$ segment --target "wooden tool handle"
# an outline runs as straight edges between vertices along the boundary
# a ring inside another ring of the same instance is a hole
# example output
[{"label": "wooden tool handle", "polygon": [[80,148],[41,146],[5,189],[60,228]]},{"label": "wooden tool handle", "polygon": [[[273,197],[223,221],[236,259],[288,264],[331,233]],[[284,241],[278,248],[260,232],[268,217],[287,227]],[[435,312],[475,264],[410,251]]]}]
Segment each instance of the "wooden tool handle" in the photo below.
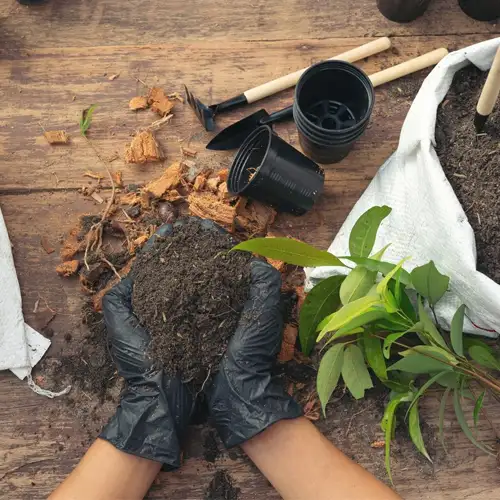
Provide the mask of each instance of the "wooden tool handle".
[{"label": "wooden tool handle", "polygon": [[500,92],[500,46],[497,51],[479,100],[477,106],[477,112],[483,116],[488,116],[492,112]]},{"label": "wooden tool handle", "polygon": [[[246,91],[244,94],[248,102],[251,103],[269,96],[292,86],[296,85],[299,79],[308,68],[304,68],[279,78]],[[333,57],[329,60],[342,60],[352,63],[383,51],[391,47],[391,42],[389,38],[383,37],[346,52]]]},{"label": "wooden tool handle", "polygon": [[436,64],[444,58],[448,54],[448,50],[445,48],[440,48],[428,53],[400,64],[373,74],[370,77],[372,84],[376,87],[380,85],[394,80],[418,71]]}]

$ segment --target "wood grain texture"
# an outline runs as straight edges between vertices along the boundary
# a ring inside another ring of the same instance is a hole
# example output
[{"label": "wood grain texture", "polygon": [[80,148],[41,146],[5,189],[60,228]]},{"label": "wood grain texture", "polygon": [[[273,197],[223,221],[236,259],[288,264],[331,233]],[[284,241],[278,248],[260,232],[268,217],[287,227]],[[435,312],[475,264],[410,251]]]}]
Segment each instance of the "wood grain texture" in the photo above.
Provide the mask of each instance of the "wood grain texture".
[{"label": "wood grain texture", "polygon": [[[278,0],[271,2],[264,0],[252,0],[248,2],[232,2],[221,0],[170,0],[166,2],[143,0],[120,2],[113,0],[73,0],[69,6],[66,0],[49,0],[43,5],[33,8],[20,6],[12,0],[1,0],[0,13],[3,17],[2,24],[2,36],[10,45],[25,46],[61,47],[71,45],[79,46],[166,43],[174,38],[178,40],[224,40],[279,41],[294,39],[345,37],[368,37],[389,35],[410,36],[418,35],[471,34],[500,33],[497,24],[476,22],[465,15],[457,4],[457,0],[434,0],[425,15],[410,24],[397,24],[387,20],[378,11],[375,0],[358,0],[351,2],[340,0]],[[101,34],[100,40],[96,41],[96,32]],[[243,53],[240,61],[245,60]]]},{"label": "wood grain texture", "polygon": [[[137,129],[147,126],[159,117],[148,110],[136,112],[128,110],[128,100],[147,91],[137,78],[152,86],[159,85],[168,91],[181,91],[183,82],[207,103],[216,102],[258,84],[363,44],[367,39],[353,38],[349,39],[310,40],[275,42],[237,43],[203,43],[113,47],[34,49],[28,51],[5,48],[0,51],[3,62],[0,68],[5,100],[0,112],[0,161],[6,166],[2,173],[2,190],[24,190],[62,188],[79,188],[88,181],[81,176],[88,168],[103,172],[104,168],[79,133],[78,123],[82,110],[93,103],[98,104],[88,136],[103,157],[119,156],[111,168],[123,170],[125,183],[142,182],[159,175],[164,166],[157,162],[138,166],[125,164],[123,159],[125,147]],[[367,175],[372,176],[375,170],[395,147],[409,102],[394,98],[390,106],[386,106],[388,87],[382,86],[376,90],[376,106],[369,130],[360,140],[355,151],[340,166],[328,167],[331,171],[346,170],[349,181],[357,181]],[[182,144],[199,151],[196,161],[215,168],[229,165],[233,153],[215,153],[203,149],[211,136],[202,129],[188,105],[177,103],[172,121],[157,133],[158,140],[167,155],[166,165],[178,158]],[[483,40],[481,36],[459,37],[443,37],[394,38],[394,48],[359,64],[369,74],[442,46],[454,48]],[[289,90],[239,110],[221,115],[216,119],[219,129],[255,110],[265,107],[270,112],[291,104],[294,90]],[[43,136],[43,127],[48,130],[66,130],[72,139],[69,145],[51,146]],[[297,134],[294,124],[290,122],[277,127],[277,131],[286,139],[297,145]],[[242,53],[245,55],[245,66],[240,66]],[[120,73],[117,79],[109,81],[109,76]]]},{"label": "wood grain texture", "polygon": [[[229,166],[233,154],[206,152],[204,146],[211,136],[203,131],[188,107],[177,104],[173,121],[158,133],[158,140],[168,155],[164,164],[124,165],[123,152],[134,131],[151,123],[155,117],[150,111],[131,113],[126,106],[130,98],[146,91],[137,78],[170,91],[181,91],[183,82],[209,104],[361,44],[376,36],[393,35],[394,49],[359,63],[369,74],[444,45],[451,50],[498,35],[498,26],[469,20],[459,9],[455,0],[434,0],[425,16],[410,25],[398,25],[385,20],[376,9],[374,0],[341,1],[337,0],[254,0],[240,4],[210,0],[73,0],[49,0],[39,7],[27,8],[12,0],[0,0],[0,91],[3,98],[0,113],[0,202],[9,230],[22,292],[25,319],[36,328],[41,328],[53,309],[58,313],[51,324],[55,333],[48,357],[59,358],[73,351],[86,333],[78,315],[84,298],[76,281],[59,278],[54,271],[59,253],[46,254],[39,243],[43,234],[58,251],[62,234],[73,226],[80,213],[94,213],[101,209],[76,191],[88,182],[84,170],[105,171],[91,148],[79,134],[77,125],[81,111],[93,102],[99,105],[88,137],[102,156],[120,155],[111,165],[113,170],[123,170],[125,183],[144,182],[159,175],[163,168],[180,157],[180,146],[188,146],[198,151],[195,162],[218,169]],[[63,400],[48,400],[36,395],[10,373],[0,373],[0,498],[17,499],[44,499],[73,468],[115,406],[109,401],[100,407],[99,419],[90,421],[85,408],[72,408]],[[326,248],[348,213],[382,163],[396,147],[401,125],[410,106],[412,93],[403,81],[377,89],[375,110],[370,127],[345,162],[326,167],[325,192],[314,209],[304,217],[279,216],[274,226],[282,232]],[[397,489],[408,500],[489,500],[500,496],[500,482],[497,462],[476,450],[463,435],[449,408],[445,424],[450,454],[433,445],[434,466],[420,460],[407,438],[397,440],[393,455],[393,471]],[[187,441],[186,464],[177,472],[160,474],[160,482],[150,490],[149,499],[200,500],[217,467],[227,469],[241,490],[240,500],[280,498],[265,479],[239,451],[224,452],[214,465],[203,460],[202,438],[207,429],[196,427]],[[330,409],[328,419],[319,424],[329,439],[379,477],[383,478],[383,451],[370,448],[370,443],[380,438],[378,406],[363,406],[346,399]],[[218,129],[263,106],[270,112],[291,104],[293,92],[289,91],[217,118]],[[435,444],[437,401],[427,397],[422,406],[430,442]],[[48,130],[64,129],[72,136],[69,146],[49,146],[44,140],[40,124]],[[281,136],[298,148],[296,129],[291,123],[275,127]],[[491,445],[495,435],[481,422],[479,436]],[[500,424],[500,417],[492,406],[493,423]],[[64,341],[65,333],[72,333],[73,342]],[[119,77],[111,82],[108,76],[119,73]],[[32,310],[39,299],[39,312]]]}]

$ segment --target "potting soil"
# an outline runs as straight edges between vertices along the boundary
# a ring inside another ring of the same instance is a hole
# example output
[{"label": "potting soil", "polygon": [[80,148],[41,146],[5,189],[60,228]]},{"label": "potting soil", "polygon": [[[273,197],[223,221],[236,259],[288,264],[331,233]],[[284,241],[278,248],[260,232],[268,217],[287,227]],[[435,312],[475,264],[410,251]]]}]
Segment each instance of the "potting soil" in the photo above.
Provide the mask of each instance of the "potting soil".
[{"label": "potting soil", "polygon": [[236,488],[233,484],[233,480],[226,470],[218,470],[214,475],[204,495],[205,500],[238,500],[239,496],[239,488]]},{"label": "potting soil", "polygon": [[226,349],[229,340],[237,326],[242,308],[248,296],[251,255],[245,252],[227,252],[237,243],[229,234],[205,229],[197,219],[184,219],[184,224],[174,227],[173,234],[157,241],[151,250],[138,255],[132,272],[134,279],[133,308],[141,323],[149,330],[152,339],[149,351],[150,357],[162,365],[169,374],[179,374],[184,381],[193,381],[199,385],[210,375],[217,371],[219,362]]},{"label": "potting soil", "polygon": [[436,132],[437,152],[444,170],[462,206],[475,233],[478,262],[476,268],[500,284],[500,109],[498,105],[490,117],[482,133],[477,134],[473,123],[475,111],[487,74],[472,65],[456,73],[450,91],[439,108],[438,112]]}]

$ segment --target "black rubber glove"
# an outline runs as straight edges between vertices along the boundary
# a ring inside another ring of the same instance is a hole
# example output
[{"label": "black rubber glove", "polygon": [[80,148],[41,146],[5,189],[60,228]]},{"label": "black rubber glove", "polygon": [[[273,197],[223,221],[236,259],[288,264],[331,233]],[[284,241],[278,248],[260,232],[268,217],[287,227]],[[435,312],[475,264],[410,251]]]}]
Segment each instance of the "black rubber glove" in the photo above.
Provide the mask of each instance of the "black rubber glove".
[{"label": "black rubber glove", "polygon": [[251,263],[251,279],[250,296],[244,307],[237,330],[230,342],[226,353],[220,364],[220,368],[211,385],[206,391],[210,414],[225,446],[229,448],[243,443],[279,420],[296,418],[302,415],[302,408],[285,392],[282,382],[273,377],[272,370],[281,346],[283,323],[280,301],[281,278],[279,272],[266,262],[256,260]]},{"label": "black rubber glove", "polygon": [[[127,385],[116,413],[103,430],[100,436],[124,452],[160,462],[171,468],[179,467],[181,462],[180,439],[189,422],[193,406],[192,396],[187,386],[181,383],[180,378],[167,376],[162,369],[155,367],[147,355],[150,338],[149,333],[140,324],[133,312],[131,303],[133,287],[132,278],[126,277],[103,297],[103,311],[113,358],[117,366],[119,374],[124,377]],[[171,226],[162,226],[159,236],[167,234],[171,230]]]}]

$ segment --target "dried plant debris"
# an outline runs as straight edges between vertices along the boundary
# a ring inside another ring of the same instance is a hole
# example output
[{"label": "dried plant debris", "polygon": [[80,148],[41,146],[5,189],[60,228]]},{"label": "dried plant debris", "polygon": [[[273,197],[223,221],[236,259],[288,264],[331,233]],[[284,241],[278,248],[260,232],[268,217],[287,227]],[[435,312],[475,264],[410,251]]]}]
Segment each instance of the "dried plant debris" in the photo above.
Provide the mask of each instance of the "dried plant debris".
[{"label": "dried plant debris", "polygon": [[233,227],[235,216],[235,208],[221,201],[215,194],[208,192],[192,192],[188,197],[189,210],[191,214],[206,219],[210,219],[224,227],[232,229]]},{"label": "dried plant debris", "polygon": [[149,107],[148,98],[145,96],[137,96],[132,98],[129,102],[129,108],[134,111],[143,110],[148,108]]},{"label": "dried plant debris", "polygon": [[162,159],[162,154],[159,146],[154,136],[151,131],[141,131],[132,140],[130,145],[126,148],[125,155],[125,160],[127,163],[140,164],[150,161],[158,161]]},{"label": "dried plant debris", "polygon": [[59,275],[68,277],[69,276],[76,274],[79,268],[80,264],[78,260],[73,260],[64,262],[63,263],[56,267],[56,271]]},{"label": "dried plant debris", "polygon": [[55,250],[50,243],[47,236],[46,235],[42,235],[40,240],[41,244],[42,247],[47,254],[52,254]]},{"label": "dried plant debris", "polygon": [[113,81],[117,79],[120,75],[120,73],[116,73],[118,74],[114,74],[108,77],[109,82],[110,81]]},{"label": "dried plant debris", "polygon": [[164,90],[158,87],[152,87],[148,95],[148,103],[151,107],[152,110],[162,117],[168,115],[175,105],[174,101],[169,99]]},{"label": "dried plant debris", "polygon": [[64,144],[68,144],[70,139],[68,134],[63,130],[59,130],[55,131],[46,131],[44,132],[44,136],[48,142],[49,144],[53,145]]},{"label": "dried plant debris", "polygon": [[158,198],[165,194],[167,191],[177,187],[181,183],[183,170],[180,163],[176,162],[169,166],[162,175],[161,177],[150,182],[144,187],[144,191],[148,192],[154,197]]}]

